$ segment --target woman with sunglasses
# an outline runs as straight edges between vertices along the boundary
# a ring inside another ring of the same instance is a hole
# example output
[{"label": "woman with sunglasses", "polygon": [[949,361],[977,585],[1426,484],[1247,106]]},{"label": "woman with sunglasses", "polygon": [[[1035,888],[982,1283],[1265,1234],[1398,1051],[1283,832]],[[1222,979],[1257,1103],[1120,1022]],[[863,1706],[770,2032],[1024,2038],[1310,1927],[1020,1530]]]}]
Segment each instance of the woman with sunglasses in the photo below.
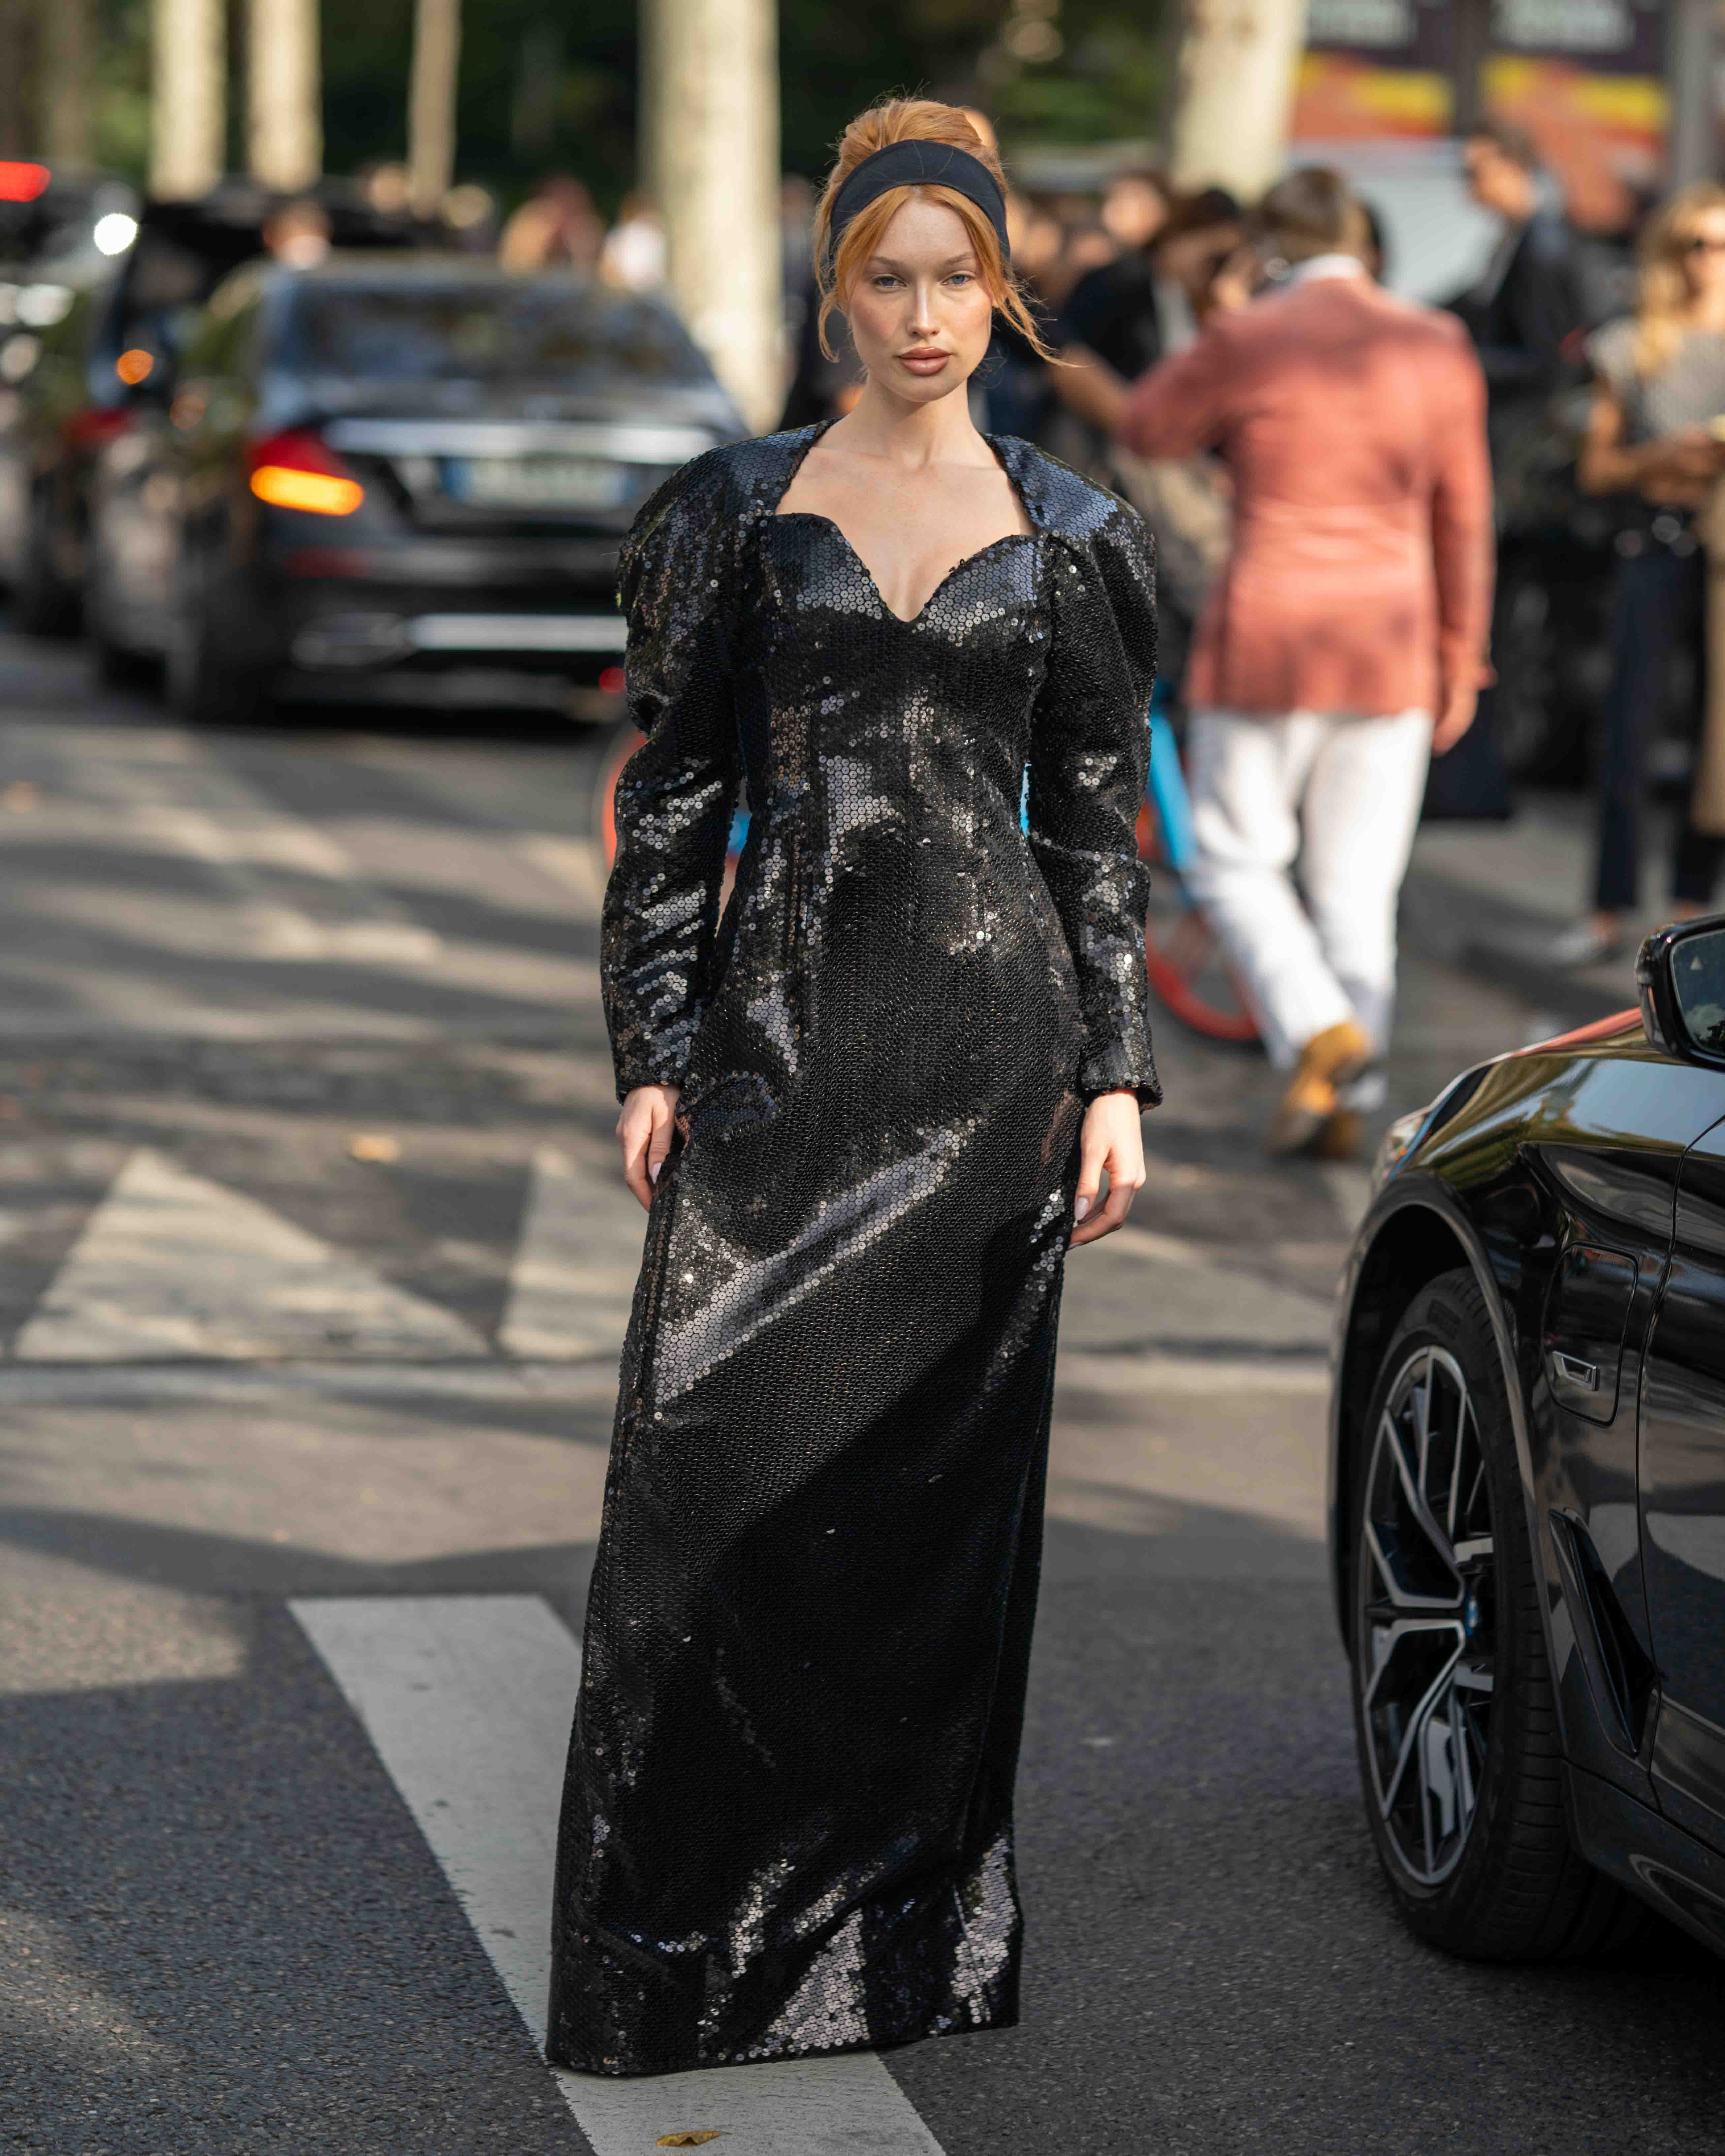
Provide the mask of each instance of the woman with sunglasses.
[{"label": "woman with sunglasses", "polygon": [[[1587,965],[1622,955],[1640,895],[1640,829],[1649,752],[1667,701],[1672,658],[1686,648],[1692,655],[1696,703],[1702,694],[1704,567],[1695,517],[1725,470],[1725,448],[1713,424],[1725,412],[1725,187],[1707,181],[1681,189],[1653,215],[1641,237],[1636,311],[1599,330],[1588,341],[1595,386],[1579,476],[1586,491],[1621,496],[1611,636],[1612,670],[1599,775],[1599,824],[1593,910],[1557,939],[1553,955],[1563,965]],[[1707,910],[1725,843],[1697,831],[1686,809],[1676,834],[1671,889],[1676,914],[1689,916]]]}]

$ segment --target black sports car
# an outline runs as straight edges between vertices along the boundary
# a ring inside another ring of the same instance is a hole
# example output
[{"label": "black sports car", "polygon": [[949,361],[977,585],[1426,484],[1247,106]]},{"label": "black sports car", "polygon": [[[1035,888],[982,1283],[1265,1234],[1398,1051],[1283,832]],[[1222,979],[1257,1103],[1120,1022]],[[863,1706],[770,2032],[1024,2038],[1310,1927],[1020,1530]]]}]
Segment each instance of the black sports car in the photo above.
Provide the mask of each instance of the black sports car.
[{"label": "black sports car", "polygon": [[1646,1902],[1725,1952],[1725,916],[1664,929],[1645,945],[1637,967],[1641,1009],[1470,1070],[1389,1133],[1343,1286],[1334,1343],[1330,1502],[1334,1585],[1351,1660],[1359,1755],[1370,1826],[1396,1899],[1419,1933],[1461,1954],[1503,1959],[1575,1957],[1625,1937]]}]

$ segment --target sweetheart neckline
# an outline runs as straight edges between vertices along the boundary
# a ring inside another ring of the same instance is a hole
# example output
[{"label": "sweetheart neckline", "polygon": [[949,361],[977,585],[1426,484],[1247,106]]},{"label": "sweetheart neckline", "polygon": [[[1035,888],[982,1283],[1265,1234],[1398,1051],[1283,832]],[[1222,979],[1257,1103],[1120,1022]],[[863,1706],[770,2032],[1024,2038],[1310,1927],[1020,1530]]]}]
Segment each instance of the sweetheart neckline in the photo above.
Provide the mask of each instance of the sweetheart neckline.
[{"label": "sweetheart neckline", "polygon": [[1038,542],[1043,535],[1037,530],[1005,533],[957,561],[935,585],[915,614],[902,616],[886,602],[874,573],[839,523],[824,513],[804,510],[774,511],[772,521],[803,519],[821,524],[834,533],[864,575],[872,595],[883,613],[905,627],[915,626],[921,622],[952,580],[963,570],[983,559],[999,548],[1010,544]]}]

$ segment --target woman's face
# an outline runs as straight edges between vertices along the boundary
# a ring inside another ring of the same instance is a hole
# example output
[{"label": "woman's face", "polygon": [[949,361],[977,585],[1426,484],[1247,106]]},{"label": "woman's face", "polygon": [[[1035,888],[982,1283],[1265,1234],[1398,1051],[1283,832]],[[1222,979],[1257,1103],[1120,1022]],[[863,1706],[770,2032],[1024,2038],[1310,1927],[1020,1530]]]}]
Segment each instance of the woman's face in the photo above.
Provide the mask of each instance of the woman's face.
[{"label": "woman's face", "polygon": [[1170,204],[1160,185],[1145,175],[1127,173],[1118,176],[1107,188],[1101,209],[1101,223],[1113,239],[1124,249],[1145,247],[1153,240],[1166,222]]},{"label": "woman's face", "polygon": [[931,403],[961,388],[983,359],[992,335],[993,304],[964,223],[954,209],[915,197],[894,213],[874,254],[865,261],[845,297],[845,307],[857,353],[873,384],[909,403]]},{"label": "woman's face", "polygon": [[1692,294],[1697,299],[1725,296],[1725,205],[1699,213],[1692,219],[1687,234],[1678,244],[1686,278]]}]

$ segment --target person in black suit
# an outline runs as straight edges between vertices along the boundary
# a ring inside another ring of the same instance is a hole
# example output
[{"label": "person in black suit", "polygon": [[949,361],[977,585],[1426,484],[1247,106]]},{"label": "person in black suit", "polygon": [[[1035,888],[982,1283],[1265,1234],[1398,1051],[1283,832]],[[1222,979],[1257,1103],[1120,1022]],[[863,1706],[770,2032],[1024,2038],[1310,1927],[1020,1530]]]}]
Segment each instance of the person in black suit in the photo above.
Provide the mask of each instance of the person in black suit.
[{"label": "person in black suit", "polygon": [[1473,200],[1502,220],[1502,235],[1479,280],[1450,303],[1473,337],[1495,407],[1550,393],[1575,357],[1575,341],[1584,326],[1585,313],[1574,233],[1563,210],[1548,202],[1543,168],[1531,136],[1512,123],[1494,119],[1481,122],[1466,138],[1463,157]]},{"label": "person in black suit", "polygon": [[1235,197],[1213,187],[1172,202],[1167,218],[1147,245],[1127,249],[1113,261],[1089,272],[1073,286],[1060,311],[1064,340],[1097,354],[1126,384],[1136,381],[1169,352],[1194,340],[1217,275],[1240,248],[1245,234],[1244,213]]},{"label": "person in black suit", "polygon": [[[1575,234],[1561,207],[1555,203],[1537,147],[1527,131],[1505,120],[1488,119],[1470,131],[1464,146],[1464,162],[1472,199],[1501,220],[1502,234],[1480,278],[1449,304],[1471,336],[1488,388],[1487,437],[1500,481],[1500,542],[1506,550],[1513,545],[1513,485],[1502,483],[1527,460],[1517,452],[1548,427],[1547,408],[1553,392],[1578,371],[1587,316]],[[1435,759],[1425,808],[1428,818],[1501,819],[1513,813],[1507,781],[1497,751],[1495,702],[1489,687],[1481,699],[1478,721],[1450,754]],[[1507,604],[1516,587],[1513,577],[1500,578],[1500,598]]]}]

